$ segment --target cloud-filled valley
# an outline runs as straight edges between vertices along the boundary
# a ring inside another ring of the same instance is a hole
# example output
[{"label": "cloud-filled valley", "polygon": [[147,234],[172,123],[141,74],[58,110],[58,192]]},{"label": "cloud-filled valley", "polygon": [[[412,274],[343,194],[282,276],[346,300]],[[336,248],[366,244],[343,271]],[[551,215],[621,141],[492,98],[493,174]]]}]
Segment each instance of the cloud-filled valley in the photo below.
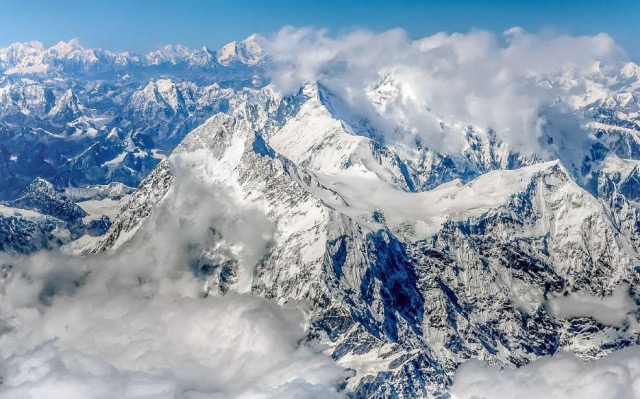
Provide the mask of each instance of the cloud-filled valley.
[{"label": "cloud-filled valley", "polygon": [[[48,397],[53,398],[251,398],[271,397],[292,398],[322,398],[338,396],[334,387],[349,375],[323,353],[320,344],[305,343],[303,305],[290,304],[284,307],[247,292],[207,296],[203,281],[195,274],[199,254],[193,246],[212,245],[211,226],[215,226],[239,251],[243,260],[255,263],[265,248],[270,226],[260,224],[256,210],[232,209],[227,187],[218,187],[193,177],[186,160],[175,161],[176,187],[136,243],[117,254],[101,254],[80,258],[55,252],[44,252],[29,256],[3,256],[2,309],[2,334],[0,341],[2,360],[2,398]],[[241,268],[239,280],[250,279],[252,264]]]}]

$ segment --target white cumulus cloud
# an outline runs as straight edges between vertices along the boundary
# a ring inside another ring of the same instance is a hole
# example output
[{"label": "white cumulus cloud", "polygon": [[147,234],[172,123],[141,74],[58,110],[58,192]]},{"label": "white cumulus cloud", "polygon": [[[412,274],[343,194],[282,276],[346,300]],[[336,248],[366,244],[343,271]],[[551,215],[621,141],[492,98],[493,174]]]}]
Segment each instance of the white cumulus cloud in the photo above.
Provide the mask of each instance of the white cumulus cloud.
[{"label": "white cumulus cloud", "polygon": [[[233,188],[213,183],[205,172],[191,173],[191,163],[211,168],[204,159],[190,159],[186,156],[173,158],[176,183],[142,232],[118,253],[79,257],[68,256],[55,252],[44,252],[26,257],[0,256],[4,274],[0,281],[0,398],[148,398],[328,398],[341,396],[336,387],[348,376],[316,343],[305,343],[303,307],[292,304],[284,307],[251,294],[243,284],[250,280],[252,271],[247,267],[265,251],[273,228],[260,210],[235,200]],[[223,296],[206,296],[203,281],[194,275],[193,264],[203,248],[212,243],[210,226],[216,226],[240,261],[238,290]]]},{"label": "white cumulus cloud", "polygon": [[[292,93],[304,82],[320,82],[345,100],[354,110],[374,124],[387,140],[421,139],[428,147],[442,151],[459,150],[463,144],[462,137],[467,126],[485,130],[492,129],[503,140],[519,151],[540,151],[538,142],[546,122],[545,108],[560,96],[568,93],[550,89],[542,84],[547,77],[588,75],[596,73],[596,62],[617,62],[625,57],[623,50],[606,34],[579,37],[550,34],[531,34],[515,27],[499,35],[484,31],[451,34],[441,33],[415,40],[409,39],[404,31],[399,29],[378,33],[360,30],[336,36],[318,29],[285,27],[268,42],[267,49],[273,64],[270,72],[274,85],[285,93]],[[585,87],[573,87],[573,91],[584,91]]]},{"label": "white cumulus cloud", "polygon": [[609,356],[595,361],[584,361],[569,353],[559,353],[551,357],[540,359],[518,369],[509,369],[501,370],[491,367],[486,367],[482,361],[468,361],[461,366],[456,373],[451,393],[454,399],[537,399],[541,398],[554,399],[578,398],[583,399],[634,399],[640,397],[640,347],[631,347],[616,352]]}]

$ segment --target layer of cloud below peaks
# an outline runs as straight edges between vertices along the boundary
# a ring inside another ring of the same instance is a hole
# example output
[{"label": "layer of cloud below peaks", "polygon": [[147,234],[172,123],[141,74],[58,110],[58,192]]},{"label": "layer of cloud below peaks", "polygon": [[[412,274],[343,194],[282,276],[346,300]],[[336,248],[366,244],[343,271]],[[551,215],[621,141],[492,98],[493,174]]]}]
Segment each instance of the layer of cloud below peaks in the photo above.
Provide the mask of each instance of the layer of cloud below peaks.
[{"label": "layer of cloud below peaks", "polygon": [[[301,343],[305,337],[302,310],[280,306],[239,289],[240,293],[209,297],[203,296],[203,282],[195,277],[192,262],[204,247],[212,244],[210,225],[218,226],[241,262],[255,262],[267,245],[272,229],[263,213],[235,199],[233,188],[211,183],[204,171],[191,173],[188,165],[196,163],[215,170],[220,165],[208,165],[204,159],[174,159],[175,187],[138,237],[119,253],[80,258],[47,251],[27,257],[0,257],[8,276],[0,280],[0,359],[0,398],[142,398],[151,399],[198,398],[328,398],[340,396],[335,387],[348,375],[318,348]],[[247,267],[240,264],[239,281],[246,280]],[[244,218],[256,223],[236,223]]]},{"label": "layer of cloud below peaks", "polygon": [[[461,138],[466,126],[495,130],[499,137],[516,149],[524,151],[539,151],[538,141],[545,123],[544,108],[559,96],[569,94],[566,90],[561,92],[541,86],[537,81],[541,78],[557,76],[564,72],[567,77],[596,74],[596,61],[612,63],[626,58],[623,51],[607,34],[577,37],[548,34],[528,34],[518,28],[511,29],[501,36],[485,31],[449,34],[441,33],[411,41],[404,31],[396,29],[381,33],[356,31],[335,37],[323,30],[285,27],[269,41],[267,50],[273,61],[271,76],[275,87],[290,94],[305,82],[320,82],[344,99],[358,113],[371,121],[387,140],[403,140],[419,138],[429,147],[442,151],[458,151],[463,144]],[[586,89],[578,85],[568,91],[579,95]],[[440,121],[449,126],[443,130]]]},{"label": "layer of cloud below peaks", "polygon": [[454,399],[537,399],[541,398],[556,399],[578,398],[583,399],[635,399],[640,397],[640,346],[623,349],[597,361],[584,361],[569,353],[560,353],[548,358],[542,358],[518,369],[501,370],[491,367],[486,367],[483,362],[475,360],[464,363],[456,373],[451,391]]}]

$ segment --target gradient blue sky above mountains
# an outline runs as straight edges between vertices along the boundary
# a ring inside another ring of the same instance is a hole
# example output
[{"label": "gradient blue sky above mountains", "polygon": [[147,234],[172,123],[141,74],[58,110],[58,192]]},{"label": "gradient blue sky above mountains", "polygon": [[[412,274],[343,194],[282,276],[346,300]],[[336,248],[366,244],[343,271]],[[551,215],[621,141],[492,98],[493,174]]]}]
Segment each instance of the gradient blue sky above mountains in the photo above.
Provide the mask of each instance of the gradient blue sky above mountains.
[{"label": "gradient blue sky above mountains", "polygon": [[452,32],[467,32],[474,29],[482,29],[500,32],[517,25],[530,32],[551,31],[574,35],[590,35],[605,32],[612,36],[636,62],[640,57],[640,43],[635,29],[637,17],[640,13],[640,2],[634,0],[586,1],[573,0],[561,1],[543,0],[521,1],[476,0],[438,1],[395,0],[309,1],[284,0],[274,1],[217,1],[121,0],[101,1],[69,0],[62,2],[35,0],[27,2],[0,0],[3,11],[0,15],[0,46],[19,41],[38,40],[49,46],[61,40],[76,38],[86,47],[95,47],[118,51],[146,52],[168,44],[181,44],[190,47],[208,46],[215,49],[230,41],[243,38],[256,31],[267,36],[285,25],[324,27],[336,33],[347,30],[361,28],[379,31],[400,27],[406,30],[410,37],[421,37],[441,31]]}]

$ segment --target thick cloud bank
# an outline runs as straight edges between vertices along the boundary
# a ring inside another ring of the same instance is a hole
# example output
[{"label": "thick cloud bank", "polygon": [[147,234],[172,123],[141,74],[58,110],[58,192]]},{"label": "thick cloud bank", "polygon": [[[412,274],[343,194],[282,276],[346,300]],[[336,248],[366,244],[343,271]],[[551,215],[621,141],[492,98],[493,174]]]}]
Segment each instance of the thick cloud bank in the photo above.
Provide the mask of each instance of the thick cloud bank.
[{"label": "thick cloud bank", "polygon": [[619,351],[607,357],[594,361],[586,362],[568,353],[560,353],[548,358],[542,358],[518,369],[507,369],[502,371],[496,368],[486,367],[481,361],[470,361],[463,364],[456,373],[451,393],[455,399],[537,399],[541,398],[556,399],[574,398],[587,399],[603,399],[607,398],[626,399],[634,399],[640,397],[640,347],[631,347]]},{"label": "thick cloud bank", "polygon": [[[0,398],[313,398],[339,397],[336,387],[347,375],[313,344],[304,344],[303,314],[292,306],[286,308],[252,295],[239,285],[239,293],[231,292],[224,296],[204,296],[203,282],[196,277],[192,263],[204,246],[212,243],[210,225],[220,226],[228,245],[241,262],[254,262],[268,244],[271,227],[260,210],[244,206],[234,198],[233,188],[213,184],[205,178],[189,172],[188,160],[174,158],[176,185],[137,239],[118,253],[79,258],[53,253],[41,253],[28,257],[1,257],[4,275],[0,282]],[[240,285],[249,279],[245,274],[252,272],[244,265],[240,265]]]},{"label": "thick cloud bank", "polygon": [[629,288],[627,284],[622,284],[615,289],[611,295],[603,297],[597,297],[578,292],[568,296],[561,295],[552,298],[548,303],[548,310],[556,317],[564,319],[568,319],[572,317],[591,317],[601,323],[608,325],[621,325],[626,322],[631,322],[635,321],[635,317],[629,317],[637,310],[637,306],[628,293]]},{"label": "thick cloud bank", "polygon": [[550,87],[549,80],[562,76],[566,80],[578,76],[589,76],[598,72],[597,61],[614,62],[624,58],[623,52],[607,34],[577,37],[547,34],[532,35],[514,27],[501,36],[484,31],[448,34],[441,33],[411,41],[403,30],[392,30],[381,33],[358,31],[333,37],[323,30],[286,27],[270,41],[268,48],[273,64],[271,75],[275,86],[287,94],[295,91],[303,82],[320,82],[341,96],[348,104],[374,124],[387,140],[401,140],[416,137],[432,148],[443,151],[460,150],[463,133],[468,125],[485,130],[492,129],[503,140],[518,150],[536,151],[547,119],[546,110],[549,104],[557,103],[557,98],[573,92],[586,92],[586,87],[578,85],[561,89]]}]

